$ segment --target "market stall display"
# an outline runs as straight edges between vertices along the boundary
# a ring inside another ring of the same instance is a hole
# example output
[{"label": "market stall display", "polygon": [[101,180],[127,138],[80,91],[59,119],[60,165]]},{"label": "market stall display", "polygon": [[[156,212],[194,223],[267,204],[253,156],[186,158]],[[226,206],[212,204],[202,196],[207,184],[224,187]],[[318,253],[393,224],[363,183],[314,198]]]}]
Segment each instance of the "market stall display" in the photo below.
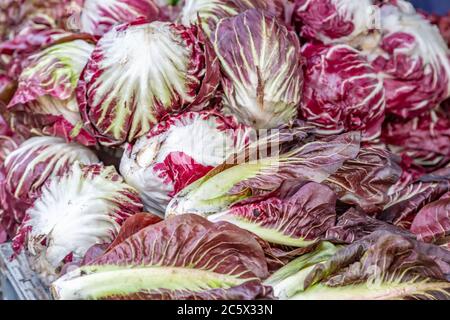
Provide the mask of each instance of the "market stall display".
[{"label": "market stall display", "polygon": [[179,0],[67,0],[61,1],[7,0],[0,3],[0,298],[26,300],[103,299],[164,300],[203,299],[246,300],[262,299],[321,300],[450,299],[450,78],[449,17],[423,12],[405,0]]}]

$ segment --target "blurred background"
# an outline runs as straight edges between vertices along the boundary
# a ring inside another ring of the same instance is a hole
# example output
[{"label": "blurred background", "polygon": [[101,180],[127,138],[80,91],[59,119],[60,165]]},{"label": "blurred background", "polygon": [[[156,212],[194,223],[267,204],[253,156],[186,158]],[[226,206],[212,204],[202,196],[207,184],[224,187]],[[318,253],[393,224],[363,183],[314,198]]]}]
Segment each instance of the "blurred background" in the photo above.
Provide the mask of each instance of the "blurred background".
[{"label": "blurred background", "polygon": [[416,7],[431,13],[441,14],[439,15],[447,14],[450,10],[450,0],[413,0],[409,1],[412,2]]}]

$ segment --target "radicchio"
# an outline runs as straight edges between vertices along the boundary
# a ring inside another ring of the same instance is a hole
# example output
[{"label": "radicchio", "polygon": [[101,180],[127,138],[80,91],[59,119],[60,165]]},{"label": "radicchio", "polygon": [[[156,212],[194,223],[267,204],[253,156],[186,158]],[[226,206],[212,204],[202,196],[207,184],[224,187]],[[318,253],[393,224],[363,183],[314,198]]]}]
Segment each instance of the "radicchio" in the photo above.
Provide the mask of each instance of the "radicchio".
[{"label": "radicchio", "polygon": [[6,106],[8,104],[14,93],[16,88],[16,84],[14,80],[5,73],[0,71],[0,113],[3,113]]},{"label": "radicchio", "polygon": [[127,185],[113,167],[105,167],[101,164],[85,165],[76,162],[63,174],[53,178],[40,190],[39,194],[32,207],[27,210],[25,219],[19,229],[13,243],[14,251],[19,252],[25,246],[35,260],[35,266],[41,274],[51,277],[64,262],[81,259],[89,248],[96,244],[111,243],[118,234],[122,223],[130,216],[142,210],[142,205],[136,191],[131,187]]},{"label": "radicchio", "polygon": [[152,212],[164,214],[165,209],[171,198],[186,186],[202,177],[213,168],[224,162],[227,157],[237,150],[244,146],[249,137],[249,128],[237,124],[233,118],[225,117],[214,111],[205,111],[201,112],[189,112],[170,117],[151,129],[146,135],[141,137],[134,143],[127,146],[120,165],[120,172],[128,183],[139,191],[146,209]]},{"label": "radicchio", "polygon": [[335,243],[341,243],[350,244],[363,238],[371,234],[376,231],[383,230],[388,231],[394,234],[398,234],[413,239],[415,238],[413,234],[404,229],[368,215],[360,209],[351,208],[347,211],[338,217],[336,225],[328,229],[326,233],[326,239]]},{"label": "radicchio", "polygon": [[202,178],[191,184],[178,193],[171,201],[166,210],[166,216],[193,213],[205,216],[222,212],[230,208],[230,206],[253,196],[262,196],[278,189],[285,180],[294,179],[321,183],[340,168],[345,161],[356,157],[359,151],[360,137],[358,133],[353,132],[331,138],[326,141],[316,141],[303,143],[287,153],[275,156],[267,156],[237,164],[224,164],[215,168]]},{"label": "radicchio", "polygon": [[41,118],[45,128],[34,128],[45,133],[50,133],[62,136],[69,142],[75,140],[86,145],[93,145],[96,141],[83,129],[78,106],[75,95],[75,89],[80,75],[93,49],[93,45],[83,40],[76,40],[54,45],[40,52],[32,57],[33,61],[22,73],[18,81],[18,88],[8,106],[9,111],[31,113],[30,117]]},{"label": "radicchio", "polygon": [[300,257],[281,269],[264,283],[274,286],[275,295],[280,298],[298,300],[375,300],[408,299],[414,298],[444,299],[449,297],[450,284],[447,280],[450,257],[450,252],[436,246],[422,243],[402,234],[394,233],[387,230],[378,230],[347,246],[336,249],[329,245],[320,247],[314,252],[304,257]]},{"label": "radicchio", "polygon": [[387,112],[402,118],[412,118],[432,109],[450,96],[450,56],[448,48],[437,28],[414,10],[410,4],[402,1],[402,6],[388,4],[381,6],[380,19],[380,39],[372,42],[372,48],[366,47],[365,50],[374,67],[383,77],[386,92]]},{"label": "radicchio", "polygon": [[318,40],[326,44],[333,43],[349,43],[359,37],[367,35],[369,31],[375,28],[376,18],[377,11],[373,0],[296,0],[296,8],[294,13],[294,17],[296,24],[301,32],[301,36],[306,38]]},{"label": "radicchio", "polygon": [[46,1],[38,0],[27,0],[32,3],[31,13],[35,12],[44,14],[50,17],[54,20],[57,27],[66,30],[71,30],[76,27],[76,14],[79,10],[80,6],[84,0],[44,0]]},{"label": "radicchio", "polygon": [[415,165],[431,168],[437,168],[444,165],[450,161],[450,115],[445,112],[440,108],[435,108],[407,121],[400,119],[393,119],[385,123],[382,134],[382,139],[389,147],[393,152],[401,156],[410,158]]},{"label": "radicchio", "polygon": [[7,72],[8,76],[16,80],[24,69],[32,62],[29,58],[31,55],[37,53],[39,50],[44,49],[53,44],[76,40],[76,39],[87,40],[93,40],[90,36],[83,34],[77,34],[69,32],[63,29],[58,28],[54,20],[50,16],[39,14],[35,14],[27,20],[27,23],[23,25],[11,39],[0,43],[0,64]]},{"label": "radicchio", "polygon": [[268,271],[263,250],[250,233],[226,222],[212,223],[201,217],[193,215],[185,215],[170,218],[142,229],[111,249],[107,253],[86,265],[66,274],[52,284],[51,290],[55,299],[83,299],[184,300],[225,299],[230,300],[259,299],[272,297],[270,288],[262,285],[261,279],[268,277]]},{"label": "radicchio", "polygon": [[18,27],[23,20],[29,10],[30,7],[27,0],[4,0],[0,2],[0,42],[9,38],[14,35],[14,30]]},{"label": "radicchio", "polygon": [[450,191],[442,196],[438,200],[427,205],[419,211],[412,222],[410,230],[418,236],[419,240],[429,242],[433,242],[440,245],[443,244],[448,244],[449,240],[448,237],[450,234]]},{"label": "radicchio", "polygon": [[444,168],[423,176],[416,181],[397,191],[389,195],[389,200],[385,206],[383,211],[377,218],[404,228],[409,229],[417,213],[426,205],[437,200],[446,193],[450,191],[450,167],[448,168]]},{"label": "radicchio", "polygon": [[150,128],[168,114],[174,113],[190,107],[202,108],[212,96],[219,83],[218,67],[207,42],[198,28],[194,26],[189,27],[163,22],[144,23],[143,20],[131,23],[117,26],[103,36],[97,45],[80,79],[77,95],[84,121],[103,145],[119,145],[127,141],[130,142],[148,132]]},{"label": "radicchio", "polygon": [[86,164],[97,163],[98,159],[92,151],[78,144],[72,143],[65,143],[63,139],[55,137],[34,137],[24,142],[15,150],[8,155],[5,160],[1,169],[5,177],[0,182],[0,203],[4,211],[0,219],[1,223],[7,229],[10,236],[14,236],[16,227],[22,222],[26,211],[33,203],[45,183],[52,177],[61,174],[67,170],[76,160]]},{"label": "radicchio", "polygon": [[159,9],[153,0],[84,0],[83,6],[80,13],[80,31],[99,36],[101,36],[111,29],[115,25],[133,21],[139,18],[144,18],[149,21],[156,19],[159,15]]},{"label": "radicchio", "polygon": [[283,14],[283,0],[185,0],[180,16],[180,20],[183,24],[187,25],[200,22],[207,35],[213,34],[217,25],[221,19],[233,17],[249,9],[259,9],[265,11],[265,13],[280,16]]},{"label": "radicchio", "polygon": [[62,268],[60,274],[61,276],[80,267],[88,264],[104,254],[106,252],[111,251],[115,247],[136,233],[150,225],[155,224],[162,221],[162,220],[159,216],[145,212],[140,212],[134,214],[125,220],[118,234],[112,243],[108,243],[96,244],[89,248],[82,259],[68,262]]},{"label": "radicchio", "polygon": [[53,28],[57,29],[72,30],[74,15],[79,9],[79,4],[84,0],[48,0],[44,1],[40,0],[2,0],[0,4],[0,40],[10,40],[16,36],[29,26],[36,18],[40,19],[43,17],[53,25]]},{"label": "radicchio", "polygon": [[224,102],[226,109],[237,117],[240,122],[258,129],[271,129],[284,124],[296,118],[298,106],[300,102],[303,79],[299,40],[294,33],[290,31],[280,22],[276,18],[266,15],[261,11],[253,9],[231,18],[223,19],[219,22],[214,37],[214,47],[221,64],[221,68],[223,76],[222,83],[224,90]]},{"label": "radicchio", "polygon": [[336,217],[335,207],[337,198],[334,192],[328,187],[318,183],[295,180],[287,180],[279,189],[265,196],[250,198],[234,205],[229,210],[208,216],[209,221],[226,221],[234,224],[255,234],[264,240],[274,244],[295,247],[308,247],[318,241],[325,233],[328,228],[334,226]]},{"label": "radicchio", "polygon": [[347,45],[322,45],[311,43],[305,45],[302,49],[302,55],[306,58],[305,77],[301,110],[302,117],[317,127],[320,134],[330,135],[355,130],[362,130],[364,140],[372,140],[380,135],[386,105],[385,94],[382,81],[365,57],[358,51]]},{"label": "radicchio", "polygon": [[340,201],[350,205],[356,205],[363,209],[368,213],[376,213],[382,211],[384,207],[390,200],[389,195],[392,189],[400,179],[402,171],[398,163],[398,158],[385,149],[378,147],[362,147],[357,157],[346,161],[338,171],[327,179],[325,183],[336,192]]}]

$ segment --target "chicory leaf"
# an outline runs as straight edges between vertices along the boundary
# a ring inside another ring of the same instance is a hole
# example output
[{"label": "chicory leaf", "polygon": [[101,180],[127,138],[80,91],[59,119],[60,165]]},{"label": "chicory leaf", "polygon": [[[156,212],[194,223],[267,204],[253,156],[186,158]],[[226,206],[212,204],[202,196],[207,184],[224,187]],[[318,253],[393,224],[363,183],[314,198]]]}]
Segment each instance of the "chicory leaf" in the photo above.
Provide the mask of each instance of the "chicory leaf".
[{"label": "chicory leaf", "polygon": [[269,276],[263,250],[251,234],[228,223],[212,223],[201,217],[194,215],[184,215],[169,218],[159,223],[148,226],[127,239],[99,258],[87,265],[68,273],[53,283],[52,288],[53,296],[57,299],[167,299],[175,300],[192,299],[242,299],[271,298],[271,289],[262,285],[261,279]]}]

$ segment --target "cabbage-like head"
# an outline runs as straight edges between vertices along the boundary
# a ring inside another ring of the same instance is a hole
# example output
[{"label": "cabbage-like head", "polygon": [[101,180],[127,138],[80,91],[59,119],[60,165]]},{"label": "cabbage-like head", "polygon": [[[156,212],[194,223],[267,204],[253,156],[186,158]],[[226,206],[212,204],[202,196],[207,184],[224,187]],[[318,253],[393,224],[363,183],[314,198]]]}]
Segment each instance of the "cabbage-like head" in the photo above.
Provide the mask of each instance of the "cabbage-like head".
[{"label": "cabbage-like head", "polygon": [[373,0],[297,0],[294,15],[294,19],[299,27],[302,37],[318,40],[326,44],[335,43],[347,43],[355,40],[356,38],[367,35],[368,32],[375,27],[377,11]]},{"label": "cabbage-like head", "polygon": [[229,155],[244,145],[249,134],[249,128],[238,124],[230,117],[225,117],[213,111],[204,111],[200,112],[188,112],[177,116],[173,116],[155,126],[150,132],[140,138],[133,144],[128,145],[121,161],[120,172],[128,183],[139,191],[146,209],[152,212],[164,214],[165,209],[171,198],[186,186],[202,177],[213,168],[223,163]]},{"label": "cabbage-like head", "polygon": [[[62,126],[65,130],[59,130],[65,133],[64,137],[69,141],[81,136],[80,141],[90,144],[94,143],[93,138],[89,139],[87,134],[83,129],[77,101],[75,95],[75,89],[81,73],[94,47],[90,42],[82,40],[75,40],[51,46],[32,57],[33,61],[21,74],[18,81],[18,88],[8,106],[10,111],[23,111],[33,115],[31,117],[41,117],[47,126],[46,130],[53,131]],[[35,128],[39,130],[44,128]]]},{"label": "cabbage-like head", "polygon": [[4,177],[0,183],[0,200],[4,213],[0,218],[3,224],[5,219],[11,219],[9,223],[12,235],[16,226],[22,222],[26,210],[33,202],[46,182],[52,177],[64,173],[76,160],[86,164],[97,163],[99,158],[89,149],[81,145],[74,143],[66,143],[62,138],[54,137],[35,137],[25,141],[15,150],[8,154],[3,164]]},{"label": "cabbage-like head", "polygon": [[281,15],[283,11],[282,1],[278,0],[195,0],[186,0],[181,12],[180,17],[181,22],[186,25],[198,23],[200,19],[203,28],[208,35],[214,33],[216,26],[221,19],[232,17],[250,9],[259,9],[264,11],[269,14]]},{"label": "cabbage-like head", "polygon": [[385,114],[385,93],[382,80],[371,66],[365,57],[358,51],[347,45],[321,45],[312,43],[304,45],[301,52],[306,59],[305,77],[303,95],[301,106],[301,116],[318,128],[318,132],[325,135],[331,135],[348,131],[358,130],[363,132],[363,139],[370,140],[378,137],[381,131],[381,127]]},{"label": "cabbage-like head", "polygon": [[398,117],[411,119],[434,108],[450,96],[450,54],[446,43],[436,26],[434,26],[422,16],[414,11],[391,5],[386,5],[381,8],[381,36],[379,41],[375,43],[374,48],[367,53],[376,71],[382,74],[386,91],[387,112]]},{"label": "cabbage-like head", "polygon": [[96,244],[111,243],[120,230],[120,225],[130,216],[143,209],[137,193],[133,188],[127,185],[113,167],[105,167],[101,164],[85,165],[76,162],[62,175],[51,179],[42,189],[39,196],[31,208],[27,210],[25,219],[14,240],[14,249],[19,252],[23,246],[27,248],[30,254],[35,257],[41,272],[53,273],[64,262],[81,259],[89,248]]},{"label": "cabbage-like head", "polygon": [[268,129],[280,126],[295,118],[297,114],[297,108],[300,102],[303,79],[299,40],[296,35],[275,18],[257,10],[249,10],[237,16],[221,20],[217,27],[214,38],[214,48],[220,61],[223,76],[222,83],[224,91],[224,102],[227,109],[236,116],[241,122],[259,129],[261,128]]},{"label": "cabbage-like head", "polygon": [[144,23],[140,21],[133,23],[117,26],[103,36],[97,45],[84,71],[78,87],[78,98],[84,121],[90,126],[100,143],[107,145],[118,145],[127,141],[131,142],[146,133],[166,115],[194,106],[198,107],[207,102],[216,89],[219,82],[218,67],[207,43],[196,26],[189,27],[163,22]]},{"label": "cabbage-like head", "polygon": [[101,36],[108,31],[115,25],[133,21],[139,18],[144,18],[151,21],[157,18],[159,14],[159,9],[153,0],[85,0],[81,10],[79,20],[81,32],[85,32],[91,34]]}]

